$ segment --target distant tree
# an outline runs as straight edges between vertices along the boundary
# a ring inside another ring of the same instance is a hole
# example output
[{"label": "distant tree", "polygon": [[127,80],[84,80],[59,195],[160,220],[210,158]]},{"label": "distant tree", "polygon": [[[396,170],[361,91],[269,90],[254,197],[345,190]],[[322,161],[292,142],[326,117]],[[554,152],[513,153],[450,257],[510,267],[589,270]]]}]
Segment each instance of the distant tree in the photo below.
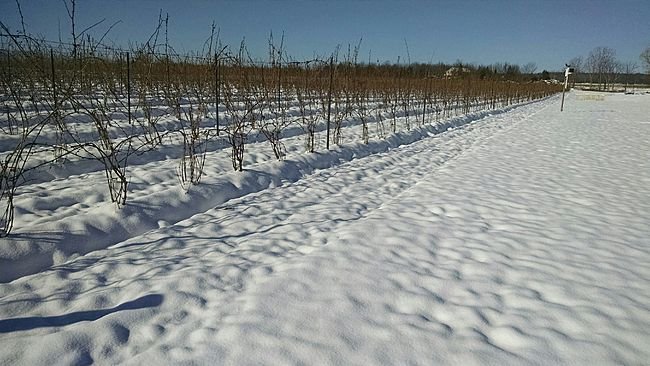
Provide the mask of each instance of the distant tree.
[{"label": "distant tree", "polygon": [[492,67],[495,73],[502,75],[502,78],[509,80],[518,79],[521,75],[521,67],[516,64],[512,64],[506,62],[502,63],[493,63]]},{"label": "distant tree", "polygon": [[491,77],[494,73],[494,69],[489,66],[482,66],[482,65],[477,68],[477,72],[479,76],[480,79],[484,79],[488,77]]},{"label": "distant tree", "polygon": [[642,62],[645,67],[647,72],[650,73],[650,47],[648,47],[640,54],[640,58]]},{"label": "distant tree", "polygon": [[629,61],[621,65],[622,69],[625,74],[624,76],[625,80],[625,92],[627,92],[628,84],[632,81],[631,78],[636,70],[638,66],[635,62],[633,62]]},{"label": "distant tree", "polygon": [[532,62],[529,62],[521,67],[521,69],[522,73],[530,75],[534,74],[537,69],[537,67],[536,63]]},{"label": "distant tree", "polygon": [[542,80],[550,80],[550,75],[548,71],[547,70],[543,70],[541,74]]},{"label": "distant tree", "polygon": [[587,59],[587,68],[591,75],[595,77],[601,89],[606,89],[612,82],[620,69],[619,64],[616,59],[616,51],[608,47],[596,47],[590,53]]},{"label": "distant tree", "polygon": [[574,68],[574,72],[576,73],[580,73],[583,72],[583,60],[582,56],[577,56],[568,61],[568,65],[569,65]]},{"label": "distant tree", "polygon": [[508,79],[513,79],[519,77],[521,74],[521,69],[519,65],[515,64],[506,64],[506,68],[505,72],[507,80]]},{"label": "distant tree", "polygon": [[576,80],[579,76],[583,80],[585,79],[584,78],[578,75],[584,73],[583,66],[583,60],[582,56],[576,56],[578,57],[573,57],[567,64],[573,68],[574,68],[574,74],[571,80],[572,80],[573,86],[575,87]]}]

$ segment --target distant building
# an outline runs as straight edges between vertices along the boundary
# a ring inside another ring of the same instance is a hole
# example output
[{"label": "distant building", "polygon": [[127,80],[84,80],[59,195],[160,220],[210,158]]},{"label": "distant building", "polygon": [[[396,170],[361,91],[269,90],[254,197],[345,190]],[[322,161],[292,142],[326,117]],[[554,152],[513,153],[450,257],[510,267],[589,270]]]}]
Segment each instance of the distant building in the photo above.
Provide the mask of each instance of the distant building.
[{"label": "distant building", "polygon": [[468,68],[462,67],[451,67],[445,72],[444,76],[448,78],[460,76],[463,73],[468,73],[472,71]]},{"label": "distant building", "polygon": [[550,79],[548,80],[544,80],[542,81],[546,83],[547,84],[561,84],[561,82],[559,80],[555,79]]}]

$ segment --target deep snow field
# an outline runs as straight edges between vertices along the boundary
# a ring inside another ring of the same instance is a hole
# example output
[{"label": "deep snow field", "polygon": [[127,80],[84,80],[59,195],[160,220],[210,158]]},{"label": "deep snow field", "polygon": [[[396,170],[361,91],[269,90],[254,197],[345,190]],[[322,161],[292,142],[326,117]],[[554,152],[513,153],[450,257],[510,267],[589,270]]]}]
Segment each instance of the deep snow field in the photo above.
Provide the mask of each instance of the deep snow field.
[{"label": "deep snow field", "polygon": [[178,162],[161,154],[155,159],[138,161],[129,169],[131,202],[119,212],[106,198],[102,172],[78,167],[78,174],[53,170],[20,188],[15,234],[0,241],[0,365],[175,364],[301,364],[590,365],[644,365],[650,356],[650,95],[605,94],[602,98],[584,97],[598,93],[576,91],[568,94],[563,112],[559,112],[560,96],[497,111],[477,113],[427,125],[364,145],[359,143],[359,125],[344,130],[345,144],[328,152],[304,154],[303,136],[287,137],[287,161],[275,163],[266,144],[250,144],[245,173],[229,172],[227,151],[216,149],[208,152],[205,179],[187,194],[177,185],[174,167]]}]

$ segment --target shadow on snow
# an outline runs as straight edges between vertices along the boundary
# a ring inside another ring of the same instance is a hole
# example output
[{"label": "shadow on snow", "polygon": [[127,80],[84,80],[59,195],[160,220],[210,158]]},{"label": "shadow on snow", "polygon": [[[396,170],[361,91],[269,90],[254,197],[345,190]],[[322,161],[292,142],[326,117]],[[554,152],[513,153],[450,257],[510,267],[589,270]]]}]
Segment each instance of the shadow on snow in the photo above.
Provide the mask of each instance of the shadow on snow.
[{"label": "shadow on snow", "polygon": [[7,333],[17,331],[29,330],[37,328],[48,327],[57,327],[64,326],[84,321],[93,321],[115,312],[127,310],[134,310],[159,306],[163,301],[163,295],[157,294],[146,295],[134,300],[123,303],[113,308],[75,312],[58,316],[38,317],[29,317],[0,320],[0,333]]}]

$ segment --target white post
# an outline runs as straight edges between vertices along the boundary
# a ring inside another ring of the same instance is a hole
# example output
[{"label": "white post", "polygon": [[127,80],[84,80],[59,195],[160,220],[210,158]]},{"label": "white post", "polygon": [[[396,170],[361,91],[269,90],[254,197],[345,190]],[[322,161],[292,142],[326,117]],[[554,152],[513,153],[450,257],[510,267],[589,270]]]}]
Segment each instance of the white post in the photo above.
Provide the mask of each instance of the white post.
[{"label": "white post", "polygon": [[567,67],[565,71],[565,78],[563,90],[561,105],[561,107],[560,111],[563,111],[563,108],[565,96],[565,92],[568,86],[568,81],[569,75],[573,73],[574,71],[575,70],[568,65],[566,65]]}]

